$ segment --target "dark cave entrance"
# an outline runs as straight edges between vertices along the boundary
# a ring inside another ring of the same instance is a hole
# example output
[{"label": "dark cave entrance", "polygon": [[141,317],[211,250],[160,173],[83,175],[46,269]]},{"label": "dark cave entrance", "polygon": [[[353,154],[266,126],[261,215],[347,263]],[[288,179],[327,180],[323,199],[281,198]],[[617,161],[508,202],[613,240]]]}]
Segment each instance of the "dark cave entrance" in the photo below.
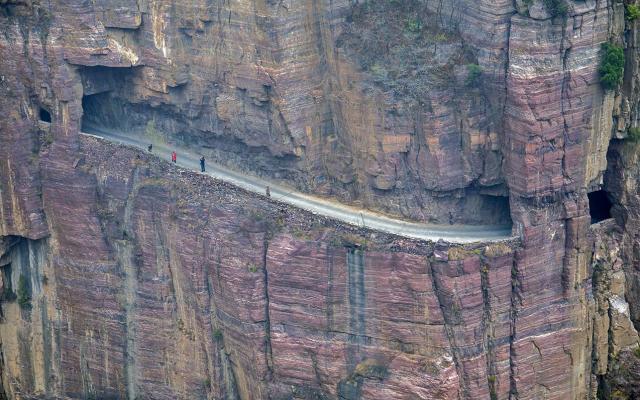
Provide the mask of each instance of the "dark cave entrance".
[{"label": "dark cave entrance", "polygon": [[492,222],[500,225],[512,225],[511,213],[510,206],[510,201],[508,196],[485,196],[485,200],[484,204],[485,210],[494,218],[487,218],[494,221]]},{"label": "dark cave entrance", "polygon": [[461,198],[448,213],[448,220],[445,216],[439,223],[474,225],[490,225],[505,227],[513,225],[511,215],[510,200],[509,196],[501,193],[481,194],[472,193]]},{"label": "dark cave entrance", "polygon": [[45,109],[41,107],[40,106],[39,113],[39,120],[43,122],[50,123],[52,122],[51,116],[50,112]]},{"label": "dark cave entrance", "polygon": [[98,127],[112,128],[117,124],[114,122],[115,116],[111,115],[107,110],[113,111],[113,100],[111,97],[109,92],[103,92],[99,93],[82,96],[82,109],[83,111],[81,123],[81,130],[84,132],[91,132]]},{"label": "dark cave entrance", "polygon": [[117,129],[128,128],[130,116],[127,111],[129,106],[124,99],[130,97],[135,76],[142,71],[137,67],[116,68],[100,66],[83,67],[79,70],[83,87],[81,131],[90,132],[96,128]]},{"label": "dark cave entrance", "polygon": [[612,204],[606,191],[604,190],[600,190],[588,193],[589,206],[591,218],[591,223],[594,224],[610,218],[612,217],[611,212]]}]

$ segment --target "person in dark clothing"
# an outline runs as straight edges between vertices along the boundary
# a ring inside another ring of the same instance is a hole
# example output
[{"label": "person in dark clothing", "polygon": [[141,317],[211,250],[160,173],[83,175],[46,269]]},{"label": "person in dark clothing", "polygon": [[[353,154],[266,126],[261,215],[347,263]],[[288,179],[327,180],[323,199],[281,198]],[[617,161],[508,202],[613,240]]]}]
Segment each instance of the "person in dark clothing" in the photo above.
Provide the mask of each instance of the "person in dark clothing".
[{"label": "person in dark clothing", "polygon": [[205,158],[203,155],[200,159],[200,162],[201,172],[205,172]]},{"label": "person in dark clothing", "polygon": [[176,163],[177,159],[177,155],[175,151],[173,151],[171,157],[173,163]]},{"label": "person in dark clothing", "polygon": [[152,152],[152,144],[149,144],[148,149],[149,152]]},{"label": "person in dark clothing", "polygon": [[266,196],[269,197],[271,196],[270,191],[270,187],[268,186],[266,186]]}]

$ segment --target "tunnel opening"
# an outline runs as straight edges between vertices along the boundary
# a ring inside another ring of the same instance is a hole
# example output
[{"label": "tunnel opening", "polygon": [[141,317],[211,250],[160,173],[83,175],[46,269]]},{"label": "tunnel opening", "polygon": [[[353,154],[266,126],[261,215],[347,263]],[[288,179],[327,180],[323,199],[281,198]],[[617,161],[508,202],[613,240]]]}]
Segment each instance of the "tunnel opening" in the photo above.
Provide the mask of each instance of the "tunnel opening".
[{"label": "tunnel opening", "polygon": [[468,194],[451,204],[447,212],[449,216],[436,222],[446,224],[485,225],[498,225],[504,227],[512,226],[512,222],[509,196],[501,194],[486,194],[468,193]]},{"label": "tunnel opening", "polygon": [[81,130],[85,132],[90,132],[95,128],[104,128],[109,129],[126,128],[129,123],[130,116],[127,112],[128,105],[122,98],[128,98],[134,84],[132,79],[141,71],[138,67],[122,68],[117,68],[98,66],[81,68],[80,72],[83,88]]},{"label": "tunnel opening", "polygon": [[484,221],[488,220],[498,225],[512,225],[510,205],[510,200],[508,196],[484,196],[483,208],[485,210],[483,214],[488,215],[488,218],[483,217]]},{"label": "tunnel opening", "polygon": [[45,109],[41,107],[40,106],[39,113],[39,120],[42,122],[51,123],[52,121],[50,112]]},{"label": "tunnel opening", "polygon": [[81,130],[84,132],[92,132],[96,127],[109,128],[119,128],[123,120],[119,102],[113,98],[111,92],[102,92],[100,93],[85,95],[82,98],[82,107],[83,111],[81,123]]},{"label": "tunnel opening", "polygon": [[589,207],[591,219],[591,223],[594,224],[610,218],[612,217],[611,214],[612,203],[605,189],[592,192],[588,193]]}]

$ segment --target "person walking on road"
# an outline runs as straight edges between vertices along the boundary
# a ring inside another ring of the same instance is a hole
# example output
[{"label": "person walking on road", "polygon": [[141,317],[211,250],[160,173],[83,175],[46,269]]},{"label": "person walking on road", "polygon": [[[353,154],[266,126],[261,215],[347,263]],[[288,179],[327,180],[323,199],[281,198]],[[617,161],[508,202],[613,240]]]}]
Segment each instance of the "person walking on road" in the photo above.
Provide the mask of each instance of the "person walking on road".
[{"label": "person walking on road", "polygon": [[152,152],[152,149],[153,145],[151,144],[149,144],[148,148],[148,152]]},{"label": "person walking on road", "polygon": [[203,155],[200,159],[200,162],[201,172],[205,172],[205,158]]},{"label": "person walking on road", "polygon": [[177,159],[177,155],[175,151],[173,151],[171,155],[172,162],[175,163],[176,163]]}]

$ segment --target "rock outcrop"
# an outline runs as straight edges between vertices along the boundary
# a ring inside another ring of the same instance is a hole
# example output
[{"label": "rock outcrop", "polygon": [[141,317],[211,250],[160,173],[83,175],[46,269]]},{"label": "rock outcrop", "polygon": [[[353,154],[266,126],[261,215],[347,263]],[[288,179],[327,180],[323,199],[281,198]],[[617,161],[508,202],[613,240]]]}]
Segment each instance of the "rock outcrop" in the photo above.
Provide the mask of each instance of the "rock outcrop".
[{"label": "rock outcrop", "polygon": [[[638,123],[636,23],[625,18],[625,4],[611,1],[344,1],[169,2],[165,1],[10,1],[0,2],[0,133],[1,398],[210,398],[577,399],[634,395],[639,298],[637,146],[625,137]],[[516,240],[504,243],[481,243],[471,246],[419,242],[338,224],[168,164],[148,154],[79,135],[93,125],[144,132],[151,141],[178,141],[201,149],[219,162],[318,194],[415,219],[445,223],[485,224],[513,221]],[[600,46],[607,41],[625,46],[627,63],[621,90],[604,90],[599,81]],[[613,218],[592,225],[588,193],[604,188],[610,195]]]}]

